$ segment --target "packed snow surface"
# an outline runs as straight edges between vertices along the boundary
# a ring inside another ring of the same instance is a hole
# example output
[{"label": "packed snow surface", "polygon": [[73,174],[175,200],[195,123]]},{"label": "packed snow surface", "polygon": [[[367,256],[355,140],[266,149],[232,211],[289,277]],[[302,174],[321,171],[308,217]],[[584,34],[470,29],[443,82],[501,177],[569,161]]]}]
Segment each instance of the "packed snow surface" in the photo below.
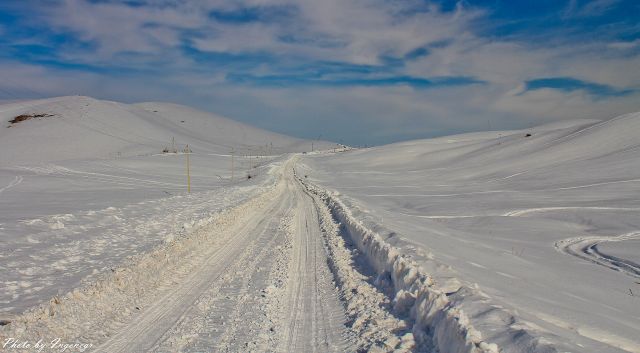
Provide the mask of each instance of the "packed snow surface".
[{"label": "packed snow surface", "polygon": [[[367,226],[403,252],[414,256],[425,272],[433,276],[437,286],[448,287],[474,289],[465,302],[470,322],[485,337],[499,344],[502,351],[640,352],[640,181],[640,114],[634,113],[603,121],[579,121],[543,126],[526,130],[478,133],[406,142],[334,155],[312,155],[303,159],[301,169],[313,183],[332,191],[333,198],[348,206],[356,221]],[[496,308],[501,308],[498,316],[485,314]]]}]

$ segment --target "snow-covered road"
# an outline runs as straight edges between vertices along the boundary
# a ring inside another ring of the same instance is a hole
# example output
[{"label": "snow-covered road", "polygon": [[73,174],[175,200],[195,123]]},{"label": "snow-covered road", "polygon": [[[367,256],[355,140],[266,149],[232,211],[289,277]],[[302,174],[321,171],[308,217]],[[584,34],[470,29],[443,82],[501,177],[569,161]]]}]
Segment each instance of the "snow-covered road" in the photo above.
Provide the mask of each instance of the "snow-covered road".
[{"label": "snow-covered road", "polygon": [[[360,273],[352,264],[357,252],[346,248],[326,206],[307,190],[294,174],[295,156],[273,169],[278,181],[265,191],[219,214],[187,235],[151,251],[124,267],[116,268],[92,285],[78,288],[63,296],[55,297],[49,304],[22,314],[0,332],[2,340],[14,337],[25,340],[61,338],[63,342],[90,344],[94,352],[206,352],[267,351],[292,352],[340,352],[371,348],[377,346],[392,349],[410,348],[413,344],[410,334],[402,340],[397,337],[398,328],[406,328],[406,323],[393,317],[389,309],[390,299],[374,286],[372,274]],[[358,298],[358,305],[348,305],[344,293]],[[368,323],[372,313],[376,313],[379,322]],[[352,293],[369,293],[358,297]]]},{"label": "snow-covered road", "polygon": [[332,276],[327,264],[327,255],[323,248],[318,220],[311,198],[303,193],[290,174],[286,173],[283,182],[253,206],[251,211],[234,220],[226,231],[212,238],[213,242],[201,244],[207,250],[194,271],[163,296],[158,298],[98,348],[98,352],[132,352],[215,351],[219,352],[247,350],[267,351],[276,349],[285,352],[342,351],[346,349],[344,309],[338,298]]}]

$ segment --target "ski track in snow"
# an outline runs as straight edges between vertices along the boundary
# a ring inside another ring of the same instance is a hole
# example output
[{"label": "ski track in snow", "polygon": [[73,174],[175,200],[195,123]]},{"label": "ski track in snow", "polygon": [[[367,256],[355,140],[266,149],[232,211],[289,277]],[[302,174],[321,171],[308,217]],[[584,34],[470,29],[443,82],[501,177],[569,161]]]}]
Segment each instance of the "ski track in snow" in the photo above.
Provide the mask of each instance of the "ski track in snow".
[{"label": "ski track in snow", "polygon": [[575,237],[562,240],[555,243],[555,248],[564,253],[580,258],[616,271],[618,271],[633,277],[640,278],[640,265],[630,260],[621,258],[611,255],[605,253],[598,248],[598,245],[607,242],[616,242],[640,239],[640,232],[633,232],[615,236],[606,237],[600,236]]},{"label": "ski track in snow", "polygon": [[22,183],[23,179],[24,179],[23,176],[16,176],[9,184],[4,187],[0,188],[0,193],[1,193]]},{"label": "ski track in snow", "polygon": [[71,176],[75,176],[104,183],[110,183],[124,186],[147,187],[169,186],[170,187],[183,187],[183,184],[170,183],[147,179],[143,179],[93,172],[86,172],[51,164],[47,165],[37,166],[22,166],[16,168],[24,171],[28,171],[38,175]]}]

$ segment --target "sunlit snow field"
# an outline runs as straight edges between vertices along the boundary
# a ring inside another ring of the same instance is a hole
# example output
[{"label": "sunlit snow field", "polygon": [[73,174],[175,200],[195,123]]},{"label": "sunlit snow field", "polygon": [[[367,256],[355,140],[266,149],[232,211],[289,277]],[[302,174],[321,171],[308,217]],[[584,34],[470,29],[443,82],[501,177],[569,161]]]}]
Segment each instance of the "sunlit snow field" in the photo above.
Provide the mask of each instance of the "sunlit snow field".
[{"label": "sunlit snow field", "polygon": [[[120,104],[83,97],[65,97],[0,105],[0,118],[9,125],[0,129],[0,320],[9,320],[28,309],[82,286],[134,258],[198,228],[217,213],[267,191],[284,173],[294,172],[321,195],[326,189],[349,208],[345,211],[385,236],[384,241],[419,260],[424,273],[435,279],[434,289],[446,294],[469,318],[461,327],[472,327],[503,352],[530,351],[541,346],[568,351],[601,352],[640,352],[640,166],[640,114],[629,114],[608,121],[582,120],[552,124],[520,131],[501,131],[466,134],[335,153],[336,144],[314,141],[317,152],[292,157],[288,152],[309,152],[310,142],[264,131],[214,115],[167,103]],[[7,122],[20,114],[42,115],[14,124]],[[442,342],[467,342],[459,337],[441,337]],[[191,191],[187,193],[187,156]],[[369,271],[379,259],[369,257]],[[187,143],[193,153],[181,153]],[[383,272],[372,283],[378,287]],[[397,304],[395,293],[388,300]]]},{"label": "sunlit snow field", "polygon": [[488,294],[494,303],[505,307],[546,331],[548,337],[559,336],[586,347],[583,351],[596,352],[640,351],[640,258],[640,114],[630,114],[606,122],[580,121],[549,125],[521,131],[475,133],[434,139],[413,141],[345,153],[338,156],[310,156],[304,160],[309,178],[320,185],[339,192],[338,196],[356,206],[376,222],[397,233],[405,241],[405,248],[416,247],[430,253],[436,263],[444,264],[434,275],[443,281],[452,276],[471,284],[477,283],[480,290]]}]

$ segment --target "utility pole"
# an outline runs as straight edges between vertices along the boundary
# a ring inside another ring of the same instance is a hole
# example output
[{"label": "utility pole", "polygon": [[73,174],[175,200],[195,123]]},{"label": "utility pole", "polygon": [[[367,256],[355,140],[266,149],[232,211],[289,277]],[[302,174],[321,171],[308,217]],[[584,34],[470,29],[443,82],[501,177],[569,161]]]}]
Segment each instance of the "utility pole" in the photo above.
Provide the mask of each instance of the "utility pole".
[{"label": "utility pole", "polygon": [[187,144],[184,151],[186,155],[186,166],[187,180],[188,192],[189,194],[191,189],[190,182],[190,159],[189,161],[190,150],[188,144]]},{"label": "utility pole", "polygon": [[176,138],[172,137],[172,147],[171,152],[173,153],[177,153],[177,151],[175,147],[175,139]]},{"label": "utility pole", "polygon": [[232,146],[231,153],[231,180],[233,183],[234,177],[234,149]]}]

